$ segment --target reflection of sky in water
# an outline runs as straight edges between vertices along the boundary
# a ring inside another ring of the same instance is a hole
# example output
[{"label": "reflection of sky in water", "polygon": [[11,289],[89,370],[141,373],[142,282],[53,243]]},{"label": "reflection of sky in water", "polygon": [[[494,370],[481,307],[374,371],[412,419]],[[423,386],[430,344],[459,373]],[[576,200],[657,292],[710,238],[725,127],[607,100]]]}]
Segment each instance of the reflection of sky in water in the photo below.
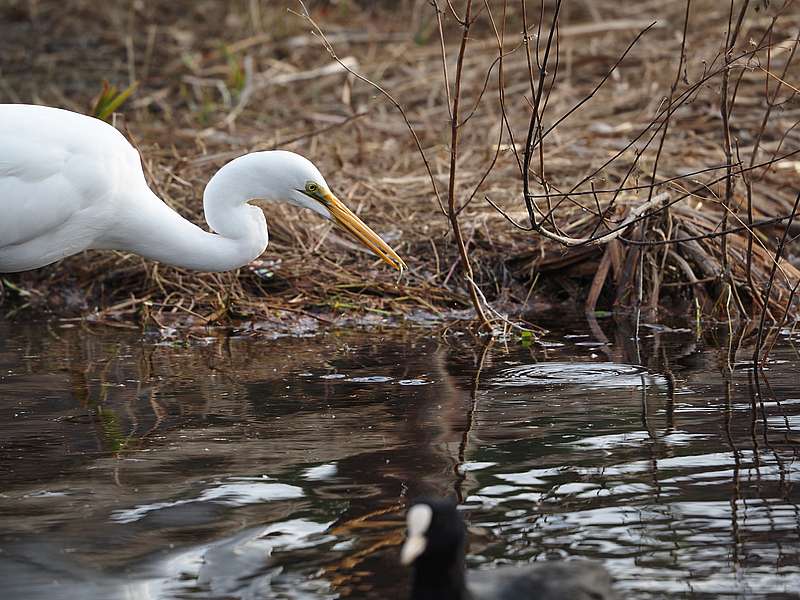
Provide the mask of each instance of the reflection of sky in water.
[{"label": "reflection of sky in water", "polygon": [[[332,523],[320,523],[304,519],[292,519],[246,530],[228,538],[216,541],[212,545],[198,547],[175,553],[158,562],[154,576],[135,585],[132,598],[160,598],[187,593],[199,586],[214,595],[254,600],[268,597],[275,586],[285,588],[282,597],[295,599],[336,597],[327,592],[329,587],[319,582],[309,583],[306,578],[286,577],[285,570],[279,566],[268,567],[264,561],[275,552],[303,551],[331,541],[334,537],[325,535]],[[179,574],[179,581],[175,581],[175,574]]]},{"label": "reflection of sky in water", "polygon": [[651,375],[646,369],[631,365],[608,363],[570,362],[542,362],[511,367],[502,370],[489,381],[492,385],[500,387],[515,387],[549,385],[573,385],[588,388],[622,388],[639,387],[643,385],[666,385],[664,377]]},{"label": "reflection of sky in water", "polygon": [[278,483],[255,481],[249,482],[244,481],[222,484],[205,490],[196,497],[168,502],[159,502],[137,506],[132,509],[115,511],[110,518],[121,523],[128,523],[139,520],[152,512],[198,502],[212,502],[230,507],[234,507],[273,501],[294,499],[303,497],[303,490],[295,486]]},{"label": "reflection of sky in water", "polygon": [[306,469],[303,473],[303,477],[308,480],[315,481],[329,479],[335,477],[337,472],[337,467],[335,463],[327,463]]},{"label": "reflection of sky in water", "polygon": [[[607,450],[615,448],[639,446],[651,439],[651,434],[645,431],[632,431],[624,433],[585,437],[569,443],[574,446],[579,448],[595,450]],[[710,437],[705,434],[695,434],[683,432],[674,432],[660,437],[660,441],[670,446],[676,446],[689,445],[692,441]]]},{"label": "reflection of sky in water", "polygon": [[355,383],[383,383],[391,381],[392,377],[382,376],[361,376],[359,377],[352,377],[347,379],[348,382]]}]

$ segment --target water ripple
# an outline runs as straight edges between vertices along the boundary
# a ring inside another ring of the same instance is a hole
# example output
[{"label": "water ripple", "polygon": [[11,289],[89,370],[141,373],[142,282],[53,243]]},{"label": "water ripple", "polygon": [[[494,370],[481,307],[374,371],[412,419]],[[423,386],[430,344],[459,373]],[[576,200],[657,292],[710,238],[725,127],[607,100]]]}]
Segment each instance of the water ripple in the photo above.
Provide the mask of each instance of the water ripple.
[{"label": "water ripple", "polygon": [[490,380],[491,385],[499,387],[513,387],[559,385],[575,385],[591,388],[621,388],[660,385],[666,385],[666,379],[648,372],[645,368],[633,365],[610,363],[576,362],[543,362],[521,365],[504,369]]},{"label": "water ripple", "polygon": [[221,484],[203,491],[197,497],[171,501],[142,504],[130,509],[113,511],[111,516],[112,520],[121,523],[130,523],[141,519],[153,512],[194,503],[210,502],[230,507],[234,507],[267,502],[300,498],[304,496],[302,488],[281,483],[254,481],[242,481]]}]

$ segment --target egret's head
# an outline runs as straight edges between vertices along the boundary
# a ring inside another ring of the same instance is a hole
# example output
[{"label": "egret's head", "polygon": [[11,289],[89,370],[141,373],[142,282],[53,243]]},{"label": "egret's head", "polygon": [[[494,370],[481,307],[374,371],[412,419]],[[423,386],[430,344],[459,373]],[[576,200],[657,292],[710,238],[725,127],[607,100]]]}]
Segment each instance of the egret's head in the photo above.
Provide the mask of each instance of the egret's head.
[{"label": "egret's head", "polygon": [[[264,176],[268,181],[265,185],[265,200],[285,201],[301,207],[310,209],[333,222],[390,265],[399,270],[407,268],[402,258],[371,229],[333,194],[320,172],[310,161],[299,155],[288,151],[255,152],[270,166]],[[257,206],[261,199],[250,201]]]}]

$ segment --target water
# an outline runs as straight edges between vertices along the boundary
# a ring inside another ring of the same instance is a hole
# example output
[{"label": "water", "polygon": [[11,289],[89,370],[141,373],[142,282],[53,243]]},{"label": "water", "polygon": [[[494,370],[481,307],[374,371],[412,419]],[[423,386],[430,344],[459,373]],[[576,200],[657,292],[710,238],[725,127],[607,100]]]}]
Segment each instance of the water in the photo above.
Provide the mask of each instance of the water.
[{"label": "water", "polygon": [[759,391],[743,363],[725,378],[729,342],[708,334],[698,341],[690,331],[647,330],[638,349],[629,330],[605,328],[611,339],[605,345],[578,326],[537,343],[483,344],[466,336],[450,336],[446,343],[429,332],[387,330],[268,340],[211,331],[183,340],[122,329],[96,329],[68,324],[0,324],[0,576],[4,599],[305,598],[404,598],[408,575],[397,563],[406,500],[422,494],[459,496],[470,524],[470,565],[478,568],[556,558],[588,557],[605,563],[629,598],[798,598],[800,587],[800,357],[792,335],[782,335]]}]

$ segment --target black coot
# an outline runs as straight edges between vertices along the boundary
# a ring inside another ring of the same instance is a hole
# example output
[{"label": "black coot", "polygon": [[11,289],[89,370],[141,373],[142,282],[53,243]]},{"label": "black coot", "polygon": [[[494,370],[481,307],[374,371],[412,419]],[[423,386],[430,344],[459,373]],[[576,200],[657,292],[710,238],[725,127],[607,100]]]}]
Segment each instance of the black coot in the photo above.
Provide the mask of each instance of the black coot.
[{"label": "black coot", "polygon": [[505,567],[493,570],[479,570],[467,571],[465,567],[466,526],[454,503],[445,500],[417,500],[410,508],[407,515],[407,539],[401,551],[401,562],[405,565],[413,565],[411,600],[619,600],[613,589],[610,574],[601,565],[587,561],[560,561],[544,562],[521,567]]}]

